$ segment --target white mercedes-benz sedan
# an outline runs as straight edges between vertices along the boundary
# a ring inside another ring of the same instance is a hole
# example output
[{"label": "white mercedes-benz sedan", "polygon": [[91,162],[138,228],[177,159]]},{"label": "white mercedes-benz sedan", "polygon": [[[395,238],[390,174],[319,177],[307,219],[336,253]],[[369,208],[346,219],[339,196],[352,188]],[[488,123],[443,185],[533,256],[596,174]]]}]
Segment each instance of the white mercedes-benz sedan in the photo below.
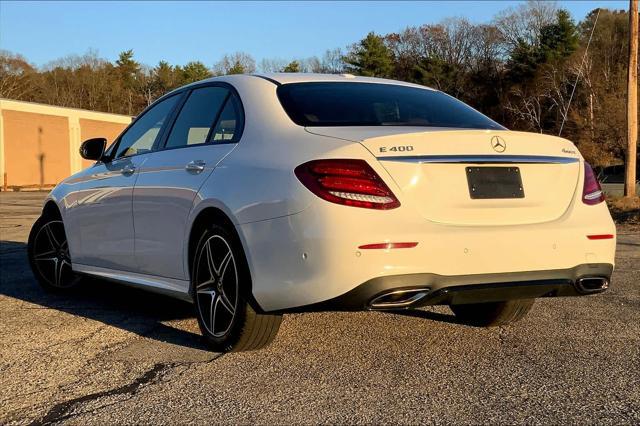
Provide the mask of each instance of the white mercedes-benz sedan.
[{"label": "white mercedes-benz sedan", "polygon": [[192,301],[205,339],[214,351],[254,350],[268,344],[276,335],[284,312],[409,309],[438,304],[449,305],[460,323],[482,326],[504,325],[521,319],[538,297],[589,295],[607,289],[614,265],[615,228],[595,174],[571,142],[558,137],[510,131],[453,97],[427,87],[395,81],[346,75],[274,74],[225,76],[198,82],[168,93],[142,112],[107,150],[105,138],[85,140],[80,155],[96,164],[64,180],[50,193],[29,237],[29,260],[37,280],[48,290],[69,289],[83,276],[101,277]]}]

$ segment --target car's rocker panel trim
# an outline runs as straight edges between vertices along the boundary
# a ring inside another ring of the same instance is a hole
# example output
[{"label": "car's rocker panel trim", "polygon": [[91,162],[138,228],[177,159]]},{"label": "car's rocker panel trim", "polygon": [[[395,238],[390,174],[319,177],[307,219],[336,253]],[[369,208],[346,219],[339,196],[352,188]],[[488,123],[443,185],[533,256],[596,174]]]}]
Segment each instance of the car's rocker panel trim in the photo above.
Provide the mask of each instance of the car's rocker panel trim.
[{"label": "car's rocker panel trim", "polygon": [[489,163],[493,164],[508,163],[545,164],[569,164],[579,162],[579,158],[570,157],[552,156],[520,155],[424,155],[420,156],[381,156],[376,158],[381,161],[394,161],[424,163],[472,163],[476,164]]},{"label": "car's rocker panel trim", "polygon": [[94,276],[119,283],[169,296],[186,301],[193,302],[189,293],[189,281],[168,278],[115,270],[93,266],[74,263],[72,264],[73,271],[85,275]]}]

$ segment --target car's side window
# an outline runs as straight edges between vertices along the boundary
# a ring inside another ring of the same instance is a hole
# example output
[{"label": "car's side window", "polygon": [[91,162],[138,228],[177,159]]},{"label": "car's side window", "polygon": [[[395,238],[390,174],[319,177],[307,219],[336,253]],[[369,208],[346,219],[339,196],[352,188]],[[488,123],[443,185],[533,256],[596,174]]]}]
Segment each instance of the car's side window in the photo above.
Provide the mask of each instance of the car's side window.
[{"label": "car's side window", "polygon": [[227,100],[214,129],[211,136],[211,140],[214,144],[223,143],[238,142],[243,124],[243,115],[240,102],[236,95],[232,93]]},{"label": "car's side window", "polygon": [[158,137],[163,125],[169,118],[173,109],[180,98],[180,95],[175,95],[164,100],[156,105],[146,112],[122,135],[116,148],[116,153],[114,158],[126,157],[151,151]]},{"label": "car's side window", "polygon": [[172,148],[193,145],[205,144],[211,128],[219,115],[221,109],[229,94],[229,90],[223,87],[211,86],[213,87],[205,87],[193,90],[184,104],[175,122],[165,145],[165,148]]}]

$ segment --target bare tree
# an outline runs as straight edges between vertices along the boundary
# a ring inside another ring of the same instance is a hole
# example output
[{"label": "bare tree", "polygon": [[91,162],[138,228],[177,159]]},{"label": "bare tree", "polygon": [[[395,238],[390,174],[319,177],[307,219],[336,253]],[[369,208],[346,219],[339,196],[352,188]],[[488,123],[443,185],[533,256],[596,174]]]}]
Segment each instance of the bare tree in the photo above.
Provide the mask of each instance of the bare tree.
[{"label": "bare tree", "polygon": [[472,68],[476,68],[484,67],[489,64],[496,65],[505,58],[506,54],[504,47],[504,37],[501,31],[494,25],[485,24],[483,25],[478,25],[472,28],[471,33],[470,55]]},{"label": "bare tree", "polygon": [[285,59],[279,58],[273,58],[269,59],[265,58],[260,61],[259,69],[263,72],[268,73],[274,73],[279,72],[290,62]]},{"label": "bare tree", "polygon": [[414,69],[418,64],[424,52],[422,35],[419,28],[415,27],[408,27],[399,33],[394,33],[388,34],[385,38],[385,42],[393,54],[397,77],[406,80],[411,79]]},{"label": "bare tree", "polygon": [[442,33],[440,52],[442,59],[451,64],[461,67],[467,67],[470,63],[470,59],[472,55],[472,51],[474,32],[474,27],[469,21],[463,18],[450,18],[444,20],[441,25]]},{"label": "bare tree", "polygon": [[256,63],[252,56],[244,52],[237,52],[230,54],[225,54],[220,61],[213,65],[213,73],[216,75],[237,74],[244,73],[252,73],[256,71]]},{"label": "bare tree", "polygon": [[344,55],[342,50],[339,48],[328,50],[327,49],[321,58],[313,57],[309,58],[303,62],[302,66],[305,72],[337,74],[345,72],[345,64],[343,60]]},{"label": "bare tree", "polygon": [[0,53],[0,97],[19,99],[25,96],[32,88],[30,77],[35,71],[33,67],[22,56],[13,54],[7,51],[2,50]]},{"label": "bare tree", "polygon": [[549,93],[539,89],[535,90],[527,90],[526,88],[516,87],[511,91],[510,96],[505,105],[505,109],[513,116],[516,122],[522,123],[526,130],[534,131],[542,133],[544,129],[543,122],[543,116],[545,112],[545,102],[549,97]]},{"label": "bare tree", "polygon": [[541,32],[543,27],[550,24],[555,20],[558,9],[557,5],[555,1],[536,0],[529,0],[528,2],[515,8],[509,8],[498,14],[494,20],[494,24],[500,31],[506,43],[512,47],[517,46],[520,40],[535,46],[539,45]]}]

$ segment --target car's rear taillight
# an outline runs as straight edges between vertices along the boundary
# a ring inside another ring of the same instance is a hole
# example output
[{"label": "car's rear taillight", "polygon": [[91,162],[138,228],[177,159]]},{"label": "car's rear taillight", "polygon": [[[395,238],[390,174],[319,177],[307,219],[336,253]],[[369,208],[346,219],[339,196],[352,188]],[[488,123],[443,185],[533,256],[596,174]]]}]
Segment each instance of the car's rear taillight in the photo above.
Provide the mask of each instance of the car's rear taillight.
[{"label": "car's rear taillight", "polygon": [[313,160],[296,167],[295,174],[302,184],[316,195],[325,200],[338,204],[363,208],[387,210],[399,207],[400,203],[393,193],[379,176],[369,165],[366,161],[354,159],[332,159],[330,160]]},{"label": "car's rear taillight", "polygon": [[584,182],[582,199],[584,203],[589,205],[593,205],[601,203],[605,199],[604,194],[592,168],[585,160],[584,165]]}]

